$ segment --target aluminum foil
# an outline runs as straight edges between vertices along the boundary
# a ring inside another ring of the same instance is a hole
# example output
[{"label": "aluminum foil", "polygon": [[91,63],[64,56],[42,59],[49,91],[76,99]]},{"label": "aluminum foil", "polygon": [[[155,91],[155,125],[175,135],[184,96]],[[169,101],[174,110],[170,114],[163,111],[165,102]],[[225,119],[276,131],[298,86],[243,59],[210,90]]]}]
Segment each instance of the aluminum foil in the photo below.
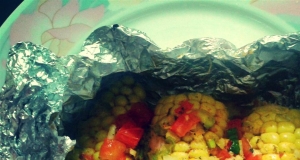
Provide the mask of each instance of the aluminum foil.
[{"label": "aluminum foil", "polygon": [[299,108],[300,94],[299,74],[300,62],[300,33],[294,33],[286,35],[279,35],[266,37],[238,49],[231,43],[222,39],[208,38],[194,39],[186,41],[181,45],[171,49],[159,49],[146,34],[140,31],[117,25],[101,27],[93,32],[83,44],[82,50],[76,55],[71,55],[63,57],[58,57],[49,50],[38,45],[28,42],[21,42],[12,47],[10,51],[7,66],[7,75],[5,83],[0,93],[0,159],[28,159],[32,160],[49,159],[57,160],[64,159],[65,155],[75,143],[68,131],[68,123],[75,122],[83,115],[83,110],[88,107],[98,91],[108,83],[116,78],[111,75],[117,73],[130,72],[140,74],[144,86],[151,96],[148,100],[154,106],[156,101],[161,96],[172,93],[190,91],[197,91],[213,95],[216,99],[227,102],[233,102],[240,106],[252,105],[254,99],[283,105],[288,107]]}]

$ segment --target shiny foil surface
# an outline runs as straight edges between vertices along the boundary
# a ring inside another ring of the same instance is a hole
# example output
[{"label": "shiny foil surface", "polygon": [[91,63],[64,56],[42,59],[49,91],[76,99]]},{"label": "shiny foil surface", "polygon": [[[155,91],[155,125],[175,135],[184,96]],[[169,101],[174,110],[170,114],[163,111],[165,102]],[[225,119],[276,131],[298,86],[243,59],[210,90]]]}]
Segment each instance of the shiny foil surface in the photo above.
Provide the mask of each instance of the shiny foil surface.
[{"label": "shiny foil surface", "polygon": [[286,35],[278,35],[265,37],[238,49],[232,44],[224,39],[208,38],[191,39],[186,41],[174,48],[160,49],[144,32],[117,25],[101,27],[94,31],[83,43],[82,50],[76,55],[70,55],[63,57],[58,57],[48,49],[30,42],[21,42],[13,46],[10,51],[7,64],[7,75],[5,84],[0,91],[0,159],[37,160],[45,159],[62,160],[75,143],[67,134],[66,124],[80,118],[82,110],[89,107],[90,102],[107,81],[111,80],[107,78],[114,73],[131,72],[143,76],[143,84],[154,98],[147,100],[155,106],[155,97],[177,92],[196,91],[209,94],[221,101],[234,103],[241,107],[252,105],[257,100],[278,104],[294,108],[300,108],[300,85],[299,81],[300,55],[300,33],[293,33]]}]

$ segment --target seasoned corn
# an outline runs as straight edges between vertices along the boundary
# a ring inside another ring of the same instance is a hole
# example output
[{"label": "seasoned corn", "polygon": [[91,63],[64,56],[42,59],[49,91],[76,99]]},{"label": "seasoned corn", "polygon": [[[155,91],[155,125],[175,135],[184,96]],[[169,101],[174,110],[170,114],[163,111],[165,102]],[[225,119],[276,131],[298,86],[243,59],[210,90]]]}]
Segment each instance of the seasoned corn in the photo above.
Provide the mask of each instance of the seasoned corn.
[{"label": "seasoned corn", "polygon": [[[91,116],[88,120],[80,122],[78,126],[77,142],[75,148],[67,154],[66,160],[78,160],[82,159],[82,154],[87,154],[90,158],[88,159],[100,160],[99,152],[104,140],[107,136],[109,127],[113,124],[115,120],[118,115],[124,114],[130,109],[132,104],[139,102],[143,102],[146,96],[146,93],[142,86],[136,82],[132,77],[128,76],[124,76],[121,80],[116,82],[110,86],[108,90],[103,93],[99,101],[95,106],[94,110],[91,112]],[[126,160],[130,160],[134,159],[128,155],[133,153],[128,153]],[[179,149],[185,145],[181,145],[183,146],[178,146]],[[170,119],[167,120],[170,121]]]},{"label": "seasoned corn", "polygon": [[300,117],[300,110],[292,109],[276,105],[267,105],[263,106],[254,108],[253,112],[243,120],[243,126],[242,128],[246,135],[254,135],[248,137],[253,148],[259,150],[263,154],[262,157],[263,160],[289,159],[289,160],[296,159],[300,158],[300,157],[296,157],[299,151],[300,147],[300,123],[299,125]]},{"label": "seasoned corn", "polygon": [[[172,95],[165,97],[161,98],[155,108],[155,115],[152,121],[152,129],[155,133],[155,136],[152,136],[151,139],[157,139],[160,137],[166,141],[160,143],[163,145],[155,145],[162,148],[156,148],[161,152],[157,152],[153,149],[154,147],[149,146],[152,150],[149,152],[150,158],[157,157],[154,159],[161,159],[165,160],[166,158],[175,159],[185,159],[189,160],[204,159],[214,159],[216,157],[210,156],[209,152],[208,141],[214,141],[216,144],[224,135],[224,131],[227,127],[228,117],[228,113],[226,108],[224,104],[214,99],[210,96],[199,93],[189,93],[185,94]],[[176,121],[178,117],[183,113],[180,112],[189,113],[195,113],[196,116],[200,118],[200,122],[195,125],[183,136],[179,136],[172,132],[170,128]],[[183,102],[187,102],[191,107],[188,111],[180,110]],[[173,146],[167,149],[166,149],[168,145]],[[164,152],[162,152],[163,149],[167,150]]]}]

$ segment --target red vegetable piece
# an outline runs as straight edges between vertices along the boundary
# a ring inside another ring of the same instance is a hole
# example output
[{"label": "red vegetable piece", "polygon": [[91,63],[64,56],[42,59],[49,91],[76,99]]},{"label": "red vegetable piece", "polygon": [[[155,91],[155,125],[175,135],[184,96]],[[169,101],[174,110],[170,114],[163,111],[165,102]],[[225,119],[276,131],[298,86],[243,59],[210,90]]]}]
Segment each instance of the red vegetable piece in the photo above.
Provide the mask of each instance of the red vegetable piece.
[{"label": "red vegetable piece", "polygon": [[121,128],[124,124],[130,121],[130,122],[135,123],[133,121],[128,114],[120,114],[122,115],[118,115],[115,120],[115,124],[117,128],[117,129]]},{"label": "red vegetable piece", "polygon": [[227,158],[231,158],[231,156],[229,152],[225,149],[223,149],[219,151],[216,156],[218,158],[221,160],[226,160]]},{"label": "red vegetable piece", "polygon": [[200,122],[200,119],[193,113],[187,113],[179,116],[177,120],[173,123],[170,129],[172,131],[180,137],[186,136],[184,135],[191,130],[194,126],[195,125],[199,122]]},{"label": "red vegetable piece", "polygon": [[233,119],[229,121],[227,125],[227,129],[229,129],[236,128],[238,133],[238,137],[240,140],[243,136],[242,129],[242,120],[240,119]]},{"label": "red vegetable piece", "polygon": [[251,156],[253,156],[253,150],[248,140],[244,137],[241,138],[241,139],[243,151],[244,156],[246,159]]},{"label": "red vegetable piece", "polygon": [[93,155],[89,155],[83,154],[82,155],[83,160],[93,160]]},{"label": "red vegetable piece", "polygon": [[131,108],[128,112],[128,116],[132,118],[133,120],[137,125],[137,126],[142,127],[147,126],[151,121],[154,115],[154,113],[148,108],[146,104],[142,102],[137,102],[139,103],[132,104]]},{"label": "red vegetable piece", "polygon": [[125,160],[126,158],[125,152],[126,148],[126,145],[122,143],[121,142],[114,139],[105,139],[101,147],[100,152],[100,157],[101,159],[110,160]]},{"label": "red vegetable piece", "polygon": [[262,160],[262,155],[261,154],[257,155],[255,155],[251,154],[251,155],[244,159],[247,160]]},{"label": "red vegetable piece", "polygon": [[117,133],[115,137],[116,139],[117,140],[123,143],[129,148],[135,148],[139,142],[143,134],[144,130],[140,128],[124,128],[122,127]]},{"label": "red vegetable piece", "polygon": [[182,101],[181,100],[180,105],[176,110],[175,108],[175,113],[180,115],[186,113],[186,112],[191,110],[193,106],[194,105],[187,100],[184,101]]}]

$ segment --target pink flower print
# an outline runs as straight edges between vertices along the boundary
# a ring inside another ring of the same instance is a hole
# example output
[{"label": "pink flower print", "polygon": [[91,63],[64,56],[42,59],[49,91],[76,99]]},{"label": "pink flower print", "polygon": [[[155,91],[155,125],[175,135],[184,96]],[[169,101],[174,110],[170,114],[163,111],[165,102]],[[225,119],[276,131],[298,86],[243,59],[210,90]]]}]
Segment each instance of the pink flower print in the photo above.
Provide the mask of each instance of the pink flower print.
[{"label": "pink flower print", "polygon": [[83,11],[79,11],[79,4],[77,0],[70,0],[64,7],[61,0],[48,0],[43,2],[39,5],[38,10],[31,14],[21,15],[13,25],[11,31],[10,43],[13,45],[19,41],[30,41],[37,44],[41,44],[48,48],[59,56],[63,56],[69,53],[74,45],[87,36],[91,33],[93,28],[97,25],[103,16],[104,12],[104,6],[102,5],[93,8],[89,8]]}]

